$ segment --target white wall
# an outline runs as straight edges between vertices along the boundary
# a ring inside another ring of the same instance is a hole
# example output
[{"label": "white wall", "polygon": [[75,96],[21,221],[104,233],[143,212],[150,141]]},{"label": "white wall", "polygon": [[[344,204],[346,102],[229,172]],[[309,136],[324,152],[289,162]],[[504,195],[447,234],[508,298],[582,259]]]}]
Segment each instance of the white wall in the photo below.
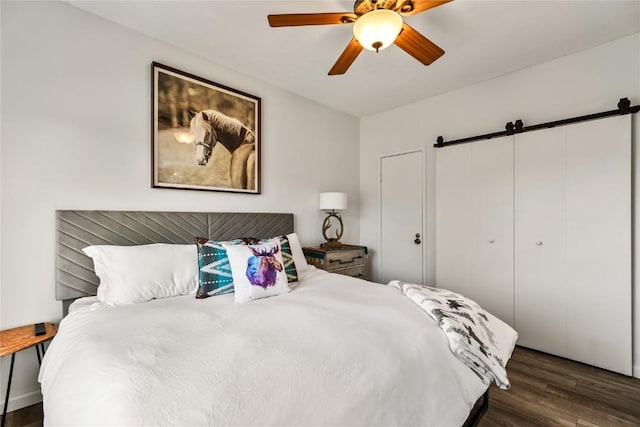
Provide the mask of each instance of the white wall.
[{"label": "white wall", "polygon": [[[396,109],[361,119],[360,132],[360,242],[371,249],[370,265],[375,273],[377,267],[379,194],[378,165],[380,155],[426,146],[427,158],[427,191],[426,232],[427,282],[435,281],[435,197],[435,150],[432,146],[440,134],[448,140],[503,130],[506,122],[522,119],[526,124],[534,124],[602,111],[615,109],[619,98],[629,97],[634,105],[640,104],[640,34],[635,34],[597,47],[528,68],[484,82]],[[640,377],[640,288],[635,285],[635,346],[634,357],[635,375]],[[638,131],[640,127],[640,113],[634,117],[635,131],[635,159],[640,160]],[[635,266],[640,266],[640,234],[636,225]],[[640,174],[636,173],[635,193],[636,207],[640,196]],[[640,224],[640,210],[636,210],[636,224]]]},{"label": "white wall", "polygon": [[[303,244],[317,244],[322,240],[321,225],[323,214],[317,208],[317,194],[322,191],[346,191],[349,196],[349,208],[345,213],[345,242],[359,242],[359,170],[359,120],[230,70],[65,4],[57,2],[1,2],[2,31],[1,214],[1,248],[0,325],[2,329],[42,321],[58,321],[61,317],[61,303],[54,300],[54,210],[62,209],[292,212]],[[251,195],[150,188],[150,64],[157,61],[255,95],[262,98],[262,195]],[[39,401],[35,350],[29,349],[17,355],[9,410]],[[0,388],[4,396],[9,360],[4,357]]]}]

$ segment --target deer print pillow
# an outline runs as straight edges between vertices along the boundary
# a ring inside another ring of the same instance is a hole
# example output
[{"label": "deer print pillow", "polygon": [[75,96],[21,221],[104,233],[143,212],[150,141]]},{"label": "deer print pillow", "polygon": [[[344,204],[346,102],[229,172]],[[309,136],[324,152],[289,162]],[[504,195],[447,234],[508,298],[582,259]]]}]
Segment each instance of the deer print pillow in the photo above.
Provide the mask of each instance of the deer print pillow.
[{"label": "deer print pillow", "polygon": [[282,256],[279,240],[278,238],[255,245],[224,245],[228,255],[231,267],[235,292],[235,302],[242,303],[248,302],[258,299],[288,293],[290,289],[287,282],[287,277]]},{"label": "deer print pillow", "polygon": [[288,236],[280,236],[269,239],[263,239],[260,243],[269,241],[274,240],[278,240],[281,249],[281,253],[283,261],[283,266],[286,273],[288,283],[294,282],[298,282],[298,273],[296,267],[294,258]]}]

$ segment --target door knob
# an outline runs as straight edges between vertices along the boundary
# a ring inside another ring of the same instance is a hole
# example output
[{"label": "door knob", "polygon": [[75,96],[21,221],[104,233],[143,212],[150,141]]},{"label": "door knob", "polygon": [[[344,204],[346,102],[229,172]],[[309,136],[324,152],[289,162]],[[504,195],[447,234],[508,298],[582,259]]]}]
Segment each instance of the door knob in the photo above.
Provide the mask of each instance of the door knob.
[{"label": "door knob", "polygon": [[420,233],[416,233],[415,236],[416,238],[420,238],[421,236],[421,234]]},{"label": "door knob", "polygon": [[541,241],[536,241],[536,245],[538,246],[542,246],[543,242]]},{"label": "door knob", "polygon": [[415,244],[419,245],[421,242],[422,241],[418,238],[417,237],[414,241]]},{"label": "door knob", "polygon": [[495,239],[490,239],[488,242],[491,244],[495,243]]}]

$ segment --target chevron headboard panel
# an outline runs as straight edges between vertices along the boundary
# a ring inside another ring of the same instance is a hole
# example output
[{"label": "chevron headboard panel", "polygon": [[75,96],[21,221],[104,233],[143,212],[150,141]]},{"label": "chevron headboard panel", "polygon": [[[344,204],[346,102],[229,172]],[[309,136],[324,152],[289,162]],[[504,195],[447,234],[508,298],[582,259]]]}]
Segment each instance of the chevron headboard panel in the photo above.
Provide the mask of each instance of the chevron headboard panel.
[{"label": "chevron headboard panel", "polygon": [[[138,245],[154,243],[194,243],[194,237],[200,236],[218,240],[227,240],[239,237],[268,237],[286,234],[294,231],[293,214],[269,213],[146,212],[140,211],[95,211],[62,210],[56,211],[57,235],[56,264],[56,300],[71,300],[81,297],[95,295],[99,281],[94,272],[92,260],[82,252],[82,248],[91,245]],[[70,302],[65,301],[65,307]]]}]

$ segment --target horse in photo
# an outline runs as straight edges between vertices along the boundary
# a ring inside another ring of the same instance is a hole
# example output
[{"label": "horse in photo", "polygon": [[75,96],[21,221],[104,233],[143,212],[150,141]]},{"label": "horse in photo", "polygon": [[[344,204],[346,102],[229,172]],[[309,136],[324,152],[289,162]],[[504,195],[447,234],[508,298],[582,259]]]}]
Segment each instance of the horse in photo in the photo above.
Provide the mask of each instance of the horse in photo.
[{"label": "horse in photo", "polygon": [[230,168],[230,187],[251,190],[255,189],[256,152],[255,134],[241,122],[235,118],[229,117],[215,110],[204,110],[196,113],[190,120],[190,131],[194,136],[196,162],[202,166],[207,165],[211,157],[215,145],[219,142],[231,153]]}]

